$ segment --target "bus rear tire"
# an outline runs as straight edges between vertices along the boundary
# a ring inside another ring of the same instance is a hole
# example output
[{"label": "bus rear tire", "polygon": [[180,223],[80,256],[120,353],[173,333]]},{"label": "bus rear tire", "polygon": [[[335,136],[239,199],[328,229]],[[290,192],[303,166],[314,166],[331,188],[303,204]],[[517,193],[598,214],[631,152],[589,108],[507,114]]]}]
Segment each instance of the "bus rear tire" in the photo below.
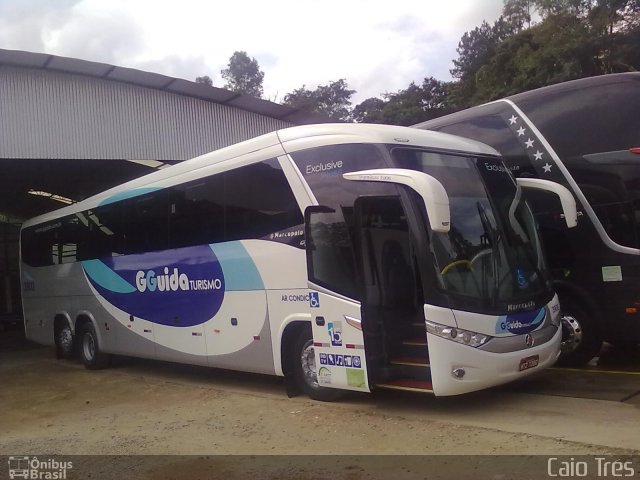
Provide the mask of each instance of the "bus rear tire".
[{"label": "bus rear tire", "polygon": [[80,328],[79,343],[79,349],[82,362],[87,369],[99,369],[106,368],[111,363],[111,357],[110,355],[100,351],[97,334],[92,323],[88,322]]},{"label": "bus rear tire", "polygon": [[55,340],[56,356],[57,359],[69,359],[73,357],[74,353],[74,337],[68,322],[64,321],[63,323],[55,328],[54,336]]},{"label": "bus rear tire", "polygon": [[342,390],[322,387],[318,384],[316,372],[315,357],[312,334],[311,329],[305,326],[305,328],[300,329],[293,343],[293,353],[291,358],[293,359],[293,371],[296,382],[299,388],[312,399],[320,401],[334,401],[340,398],[343,394]]},{"label": "bus rear tire", "polygon": [[574,299],[560,299],[562,313],[561,318],[563,332],[562,345],[562,353],[560,357],[559,364],[564,366],[579,367],[586,364],[600,352],[603,341],[603,337],[596,323],[594,316],[588,313],[586,309],[578,304]]}]

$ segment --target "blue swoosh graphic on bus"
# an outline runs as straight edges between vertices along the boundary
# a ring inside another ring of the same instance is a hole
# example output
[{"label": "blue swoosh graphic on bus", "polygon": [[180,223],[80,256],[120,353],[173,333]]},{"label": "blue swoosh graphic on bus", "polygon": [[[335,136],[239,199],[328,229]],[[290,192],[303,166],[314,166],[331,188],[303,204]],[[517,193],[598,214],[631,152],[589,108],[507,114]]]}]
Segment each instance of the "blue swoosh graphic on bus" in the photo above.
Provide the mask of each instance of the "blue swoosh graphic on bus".
[{"label": "blue swoosh graphic on bus", "polygon": [[133,317],[147,320],[154,323],[176,327],[188,327],[201,324],[214,317],[221,308],[226,290],[224,274],[221,265],[212,248],[208,244],[177,249],[111,257],[81,262],[90,283],[104,301]]},{"label": "blue swoosh graphic on bus", "polygon": [[495,332],[498,334],[503,333],[522,334],[531,332],[541,325],[546,315],[545,307],[540,309],[522,312],[514,313],[499,317],[496,326]]},{"label": "blue swoosh graphic on bus", "polygon": [[210,245],[210,246],[221,265],[224,274],[226,289],[228,291],[239,291],[264,290],[264,285],[261,276],[254,262],[245,248],[240,241],[236,241]]},{"label": "blue swoosh graphic on bus", "polygon": [[110,291],[123,294],[136,292],[136,288],[107,266],[101,260],[89,260],[81,262],[84,270],[88,277],[96,284]]},{"label": "blue swoosh graphic on bus", "polygon": [[154,192],[161,189],[157,187],[148,187],[146,188],[140,188],[118,193],[101,201],[97,206],[103,206],[107,205],[127,199],[135,197]]}]

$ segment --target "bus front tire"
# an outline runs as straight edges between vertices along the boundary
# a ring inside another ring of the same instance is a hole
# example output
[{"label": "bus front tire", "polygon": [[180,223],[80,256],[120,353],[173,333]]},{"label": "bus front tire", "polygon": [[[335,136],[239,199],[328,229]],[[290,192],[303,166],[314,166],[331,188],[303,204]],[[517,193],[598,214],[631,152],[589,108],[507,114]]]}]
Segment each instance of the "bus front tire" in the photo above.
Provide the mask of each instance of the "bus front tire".
[{"label": "bus front tire", "polygon": [[92,323],[86,323],[80,328],[79,342],[80,358],[87,369],[100,369],[108,367],[111,359],[110,355],[100,351],[98,339],[95,329]]},{"label": "bus front tire", "polygon": [[315,353],[313,344],[313,340],[310,328],[304,328],[300,330],[293,343],[293,356],[292,354],[294,376],[299,388],[312,399],[320,401],[335,401],[343,395],[342,391],[338,389],[328,388],[320,386],[317,379],[315,360]]},{"label": "bus front tire", "polygon": [[589,314],[585,308],[581,306],[573,299],[562,299],[561,297],[560,301],[562,313],[561,317],[563,333],[562,344],[562,353],[558,363],[565,366],[580,367],[586,364],[599,353],[603,342],[603,338],[593,315]]}]

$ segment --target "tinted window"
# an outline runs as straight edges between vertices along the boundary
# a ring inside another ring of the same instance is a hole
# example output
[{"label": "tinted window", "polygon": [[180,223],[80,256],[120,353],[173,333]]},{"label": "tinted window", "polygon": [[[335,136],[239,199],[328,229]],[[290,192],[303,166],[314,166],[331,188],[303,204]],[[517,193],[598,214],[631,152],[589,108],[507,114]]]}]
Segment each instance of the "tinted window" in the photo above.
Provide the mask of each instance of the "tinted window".
[{"label": "tinted window", "polygon": [[247,166],[173,187],[145,194],[83,212],[51,222],[25,229],[22,235],[22,254],[25,262],[33,266],[43,266],[76,261],[242,239],[264,239],[286,243],[300,248],[304,237],[302,213],[276,158],[262,163]]},{"label": "tinted window", "polygon": [[299,247],[303,237],[303,221],[302,214],[284,174],[275,158],[268,161],[239,168],[172,188],[170,194],[170,244],[171,248],[193,245],[245,239],[262,239],[283,242]]},{"label": "tinted window", "polygon": [[345,222],[340,214],[334,210],[322,207],[310,207],[307,214],[310,218],[307,231],[308,251],[307,259],[311,282],[357,300],[360,296],[357,289],[355,263],[351,235]]},{"label": "tinted window", "polygon": [[[455,118],[455,123],[436,125],[429,124],[427,128],[473,139],[487,144],[496,149],[503,157],[504,162],[516,177],[539,177],[566,185],[566,181],[540,140],[508,105],[503,103],[478,107],[463,115],[459,114]],[[536,213],[551,212],[559,212],[560,205],[555,196],[527,189],[525,193],[526,198],[531,201],[531,207]]]},{"label": "tinted window", "polygon": [[82,221],[88,223],[88,238],[86,246],[82,249],[84,253],[78,258],[82,260],[100,258],[122,255],[125,251],[124,244],[125,239],[124,230],[124,225],[122,217],[122,203],[113,204],[102,206],[78,214]]},{"label": "tinted window", "polygon": [[61,221],[55,221],[24,229],[21,235],[21,248],[23,261],[32,266],[45,266],[54,264],[55,259],[53,254],[55,245],[60,234],[62,223]]},{"label": "tinted window", "polygon": [[633,247],[640,246],[639,240],[640,228],[640,155],[636,155],[626,151],[617,151],[583,156],[566,159],[565,163],[567,167],[592,207],[609,236],[616,242],[622,245]]},{"label": "tinted window", "polygon": [[532,214],[522,201],[516,186],[499,158],[485,158],[437,153],[417,149],[395,148],[391,152],[398,167],[424,172],[438,179],[446,189],[450,203],[451,223],[449,233],[432,232],[432,244],[438,265],[443,288],[451,293],[483,301],[487,307],[496,301],[507,302],[547,293],[542,255]]},{"label": "tinted window", "polygon": [[[333,212],[320,215],[314,228],[317,235],[318,251],[313,255],[322,255],[327,263],[322,268],[317,260],[314,265],[320,269],[312,273],[323,287],[352,298],[356,298],[356,274],[354,266],[353,235],[354,222],[353,215],[355,200],[362,195],[398,195],[398,190],[394,185],[381,183],[349,181],[342,178],[343,173],[354,171],[389,167],[385,159],[386,147],[377,145],[359,144],[352,145],[348,144],[315,148],[294,153],[292,157],[308,183],[320,205],[330,208]],[[330,242],[335,242],[334,247],[330,246]]]},{"label": "tinted window", "polygon": [[72,215],[50,222],[25,229],[22,234],[22,250],[23,260],[28,264],[34,266],[44,266],[71,263],[81,259],[82,249],[86,246],[88,238],[87,224],[83,223],[78,215]]},{"label": "tinted window", "polygon": [[125,253],[129,254],[168,249],[168,194],[167,189],[157,191],[122,201],[122,213],[125,242]]},{"label": "tinted window", "polygon": [[618,151],[640,146],[640,74],[601,77],[559,86],[538,92],[533,92],[516,97],[516,103],[534,123],[562,159],[579,156],[592,153]]},{"label": "tinted window", "polygon": [[170,248],[177,248],[187,246],[220,242],[224,241],[224,175],[218,175],[196,180],[170,189],[169,244]]},{"label": "tinted window", "polygon": [[296,200],[277,160],[268,161],[235,169],[225,173],[225,241],[245,239],[261,239],[279,241],[299,246],[303,236],[303,218]]}]

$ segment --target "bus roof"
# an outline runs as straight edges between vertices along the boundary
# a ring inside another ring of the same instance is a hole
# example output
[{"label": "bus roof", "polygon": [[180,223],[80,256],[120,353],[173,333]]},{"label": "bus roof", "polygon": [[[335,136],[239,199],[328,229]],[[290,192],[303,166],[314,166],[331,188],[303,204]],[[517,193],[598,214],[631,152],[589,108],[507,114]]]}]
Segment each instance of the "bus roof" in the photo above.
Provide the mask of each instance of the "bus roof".
[{"label": "bus roof", "polygon": [[506,97],[506,99],[513,101],[516,105],[534,98],[543,97],[562,93],[573,90],[587,88],[604,85],[619,84],[627,84],[630,82],[640,82],[640,72],[628,72],[625,73],[601,75],[568,81],[540,88]]},{"label": "bus roof", "polygon": [[[142,193],[145,189],[164,188],[173,184],[187,181],[186,176],[193,177],[196,170],[218,165],[261,150],[280,150],[274,156],[283,155],[282,147],[288,153],[317,146],[345,143],[378,143],[417,146],[426,146],[437,149],[450,150],[477,155],[499,155],[496,150],[480,142],[442,133],[397,126],[370,124],[345,124],[324,124],[297,126],[273,132],[196,157],[119,185],[81,201],[30,219],[23,224],[23,228],[89,209],[136,195],[135,191]],[[236,167],[238,162],[229,162],[228,167],[217,168],[219,172]],[[217,172],[206,170],[202,175],[209,175]],[[263,159],[256,157],[256,162]]]}]

